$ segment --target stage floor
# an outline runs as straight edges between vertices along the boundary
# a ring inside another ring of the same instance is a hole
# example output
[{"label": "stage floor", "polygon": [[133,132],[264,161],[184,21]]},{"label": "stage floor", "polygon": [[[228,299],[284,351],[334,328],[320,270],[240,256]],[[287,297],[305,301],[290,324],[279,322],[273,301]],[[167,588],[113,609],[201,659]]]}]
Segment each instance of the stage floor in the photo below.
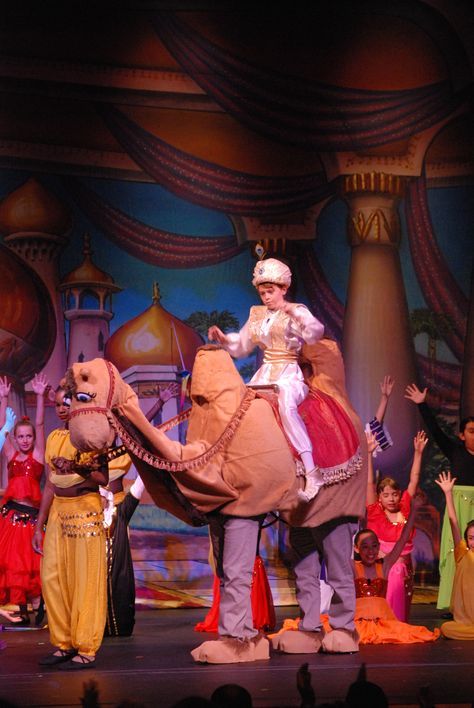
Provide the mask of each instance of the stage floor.
[{"label": "stage floor", "polygon": [[[437,705],[470,705],[474,698],[474,642],[451,641],[440,639],[435,643],[404,646],[363,646],[357,655],[275,655],[268,661],[234,665],[198,665],[192,661],[189,651],[201,642],[214,636],[193,632],[193,625],[203,618],[205,611],[193,609],[173,610],[138,610],[134,635],[129,638],[105,639],[93,669],[73,673],[39,668],[37,660],[50,651],[48,630],[2,631],[0,638],[7,645],[0,653],[0,708],[6,699],[17,706],[79,706],[84,682],[94,679],[98,684],[100,706],[116,706],[126,699],[148,706],[168,708],[179,699],[196,694],[209,698],[214,689],[223,683],[239,683],[251,693],[254,706],[300,706],[296,685],[296,671],[304,661],[308,660],[318,703],[344,698],[349,686],[356,678],[361,662],[366,662],[368,679],[380,685],[388,696],[391,705],[404,706],[418,705],[417,693],[420,686],[430,685]],[[432,605],[413,605],[412,622],[434,627],[442,623],[441,613]],[[297,617],[297,607],[277,608],[278,628],[284,617]]]}]

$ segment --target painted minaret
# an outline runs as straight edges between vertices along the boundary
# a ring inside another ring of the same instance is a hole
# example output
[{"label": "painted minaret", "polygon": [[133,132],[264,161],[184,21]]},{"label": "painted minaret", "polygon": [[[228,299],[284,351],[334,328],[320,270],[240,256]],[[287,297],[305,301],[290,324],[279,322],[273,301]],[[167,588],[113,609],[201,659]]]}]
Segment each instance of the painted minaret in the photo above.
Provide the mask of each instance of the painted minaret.
[{"label": "painted minaret", "polygon": [[85,234],[83,251],[84,259],[81,265],[66,276],[58,288],[64,293],[64,317],[69,323],[68,366],[76,362],[86,361],[98,357],[103,357],[105,345],[109,337],[109,322],[113,318],[112,305],[112,294],[122,290],[115,283],[112,277],[97,267],[92,260],[92,253],[89,234]]}]

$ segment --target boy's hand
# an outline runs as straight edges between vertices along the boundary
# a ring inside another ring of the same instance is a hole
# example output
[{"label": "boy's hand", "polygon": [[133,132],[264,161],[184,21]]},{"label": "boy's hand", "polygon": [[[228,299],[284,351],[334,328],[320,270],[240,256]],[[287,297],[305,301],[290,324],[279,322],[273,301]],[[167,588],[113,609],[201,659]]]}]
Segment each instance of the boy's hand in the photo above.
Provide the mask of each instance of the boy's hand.
[{"label": "boy's hand", "polygon": [[416,404],[419,404],[425,402],[426,397],[428,389],[426,387],[422,392],[414,383],[407,386],[405,390],[405,398],[412,401]]}]

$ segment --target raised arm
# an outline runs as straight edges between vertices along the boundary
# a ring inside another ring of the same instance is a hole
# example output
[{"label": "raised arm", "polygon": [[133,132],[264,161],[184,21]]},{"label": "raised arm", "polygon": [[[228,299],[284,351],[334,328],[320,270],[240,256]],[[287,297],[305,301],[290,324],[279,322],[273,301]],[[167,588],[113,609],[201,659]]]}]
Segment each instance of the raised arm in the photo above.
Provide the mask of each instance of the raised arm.
[{"label": "raised arm", "polygon": [[377,441],[374,435],[370,431],[366,433],[368,456],[368,466],[367,489],[366,505],[371,505],[377,501],[376,484],[373,466],[373,453],[377,446]]},{"label": "raised arm", "polygon": [[456,445],[455,441],[443,432],[438,423],[434,415],[426,403],[427,387],[421,391],[415,384],[411,384],[406,387],[405,393],[405,397],[417,405],[425,423],[432,437],[446,457],[451,461]]},{"label": "raised arm", "polygon": [[[7,421],[6,412],[7,410],[8,398],[11,388],[11,386],[6,377],[0,377],[0,427],[3,429]],[[3,449],[4,454],[7,460],[10,460],[13,456],[16,450],[8,433],[12,431],[4,431],[5,436],[4,440]]]},{"label": "raised arm", "polygon": [[398,559],[402,552],[408,540],[414,525],[417,510],[419,503],[417,497],[414,497],[411,504],[410,513],[406,523],[398,540],[393,548],[383,559],[383,567],[384,577],[387,578],[391,568]]},{"label": "raised arm", "polygon": [[45,400],[45,394],[48,387],[49,383],[45,375],[40,373],[35,375],[31,383],[32,388],[36,395],[36,415],[35,422],[36,436],[34,452],[34,458],[43,463],[44,459],[45,443],[44,420]]},{"label": "raised arm", "polygon": [[414,439],[414,453],[412,465],[410,473],[409,482],[407,489],[408,492],[412,498],[415,496],[419,482],[420,477],[423,452],[427,444],[428,439],[424,431],[419,431]]},{"label": "raised arm", "polygon": [[461,533],[454,505],[453,494],[453,487],[456,481],[456,477],[451,477],[451,473],[449,471],[440,473],[438,480],[435,481],[445,494],[447,512],[452,532],[454,545],[457,546],[461,539]]},{"label": "raised arm", "polygon": [[380,399],[375,416],[380,423],[382,423],[384,419],[389,399],[392,392],[393,388],[395,382],[390,375],[386,375],[381,383],[380,382],[381,395]]}]

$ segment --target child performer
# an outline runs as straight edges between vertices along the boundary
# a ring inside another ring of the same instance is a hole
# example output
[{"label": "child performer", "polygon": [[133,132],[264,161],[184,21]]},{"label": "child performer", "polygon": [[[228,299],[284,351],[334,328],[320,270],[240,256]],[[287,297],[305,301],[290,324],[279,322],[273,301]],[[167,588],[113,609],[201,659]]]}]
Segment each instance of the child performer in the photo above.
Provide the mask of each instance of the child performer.
[{"label": "child performer", "polygon": [[[421,390],[413,383],[406,387],[405,398],[416,404],[430,434],[449,462],[452,470],[456,475],[457,483],[453,490],[453,498],[459,524],[462,529],[472,517],[472,505],[474,501],[474,416],[470,415],[460,421],[458,438],[454,438],[446,434],[441,428],[433,412],[426,403],[428,388]],[[451,596],[453,579],[455,572],[455,562],[452,551],[453,546],[451,534],[451,527],[447,514],[445,513],[442,526],[439,566],[440,580],[437,605],[438,610],[449,607]]]},{"label": "child performer", "polygon": [[432,632],[425,627],[412,625],[399,621],[393,613],[386,599],[387,579],[391,569],[396,562],[411,534],[416,511],[415,504],[412,504],[408,519],[394,547],[383,559],[379,559],[380,543],[376,534],[370,529],[363,529],[357,533],[354,542],[356,551],[361,559],[354,561],[354,571],[356,594],[355,624],[362,644],[411,643],[434,641],[439,637],[440,632],[437,628]]},{"label": "child performer", "polygon": [[462,539],[453,498],[453,487],[457,478],[452,478],[450,472],[442,472],[436,482],[444,492],[446,500],[446,510],[451,526],[455,549],[454,553],[456,568],[451,599],[451,609],[453,613],[454,621],[449,621],[442,624],[441,629],[443,636],[451,639],[474,640],[474,519],[468,522]]},{"label": "child performer", "polygon": [[292,445],[299,454],[304,467],[305,489],[300,491],[301,498],[308,501],[315,497],[323,483],[322,475],[313,458],[312,447],[305,425],[298,412],[298,406],[306,397],[308,389],[298,362],[298,356],[304,343],[312,344],[321,339],[324,333],[324,327],[310,312],[305,305],[288,302],[285,298],[291,282],[291,270],[287,265],[276,259],[270,258],[257,263],[254,270],[252,284],[256,287],[263,304],[251,308],[248,320],[239,333],[224,334],[216,325],[209,328],[208,339],[217,341],[235,358],[248,355],[257,345],[264,351],[263,364],[251,379],[250,384],[277,384],[279,388],[278,400],[279,411],[284,429]]},{"label": "child performer", "polygon": [[[377,444],[376,437],[370,434],[367,435],[368,449],[367,519],[367,526],[374,531],[380,540],[381,551],[384,555],[390,552],[400,537],[410,512],[411,501],[415,494],[418,486],[423,452],[428,440],[424,432],[420,431],[414,439],[414,455],[407,489],[402,493],[396,480],[386,476],[375,485],[372,456]],[[404,622],[408,620],[413,588],[413,573],[411,557],[414,531],[407,538],[406,546],[393,566],[388,577],[387,601],[397,618]]]},{"label": "child performer", "polygon": [[[44,396],[48,383],[44,374],[36,374],[32,381],[32,387],[36,395],[36,428],[27,417],[16,421],[12,434],[7,435],[3,448],[8,465],[8,484],[4,494],[0,517],[0,605],[11,603],[19,606],[22,626],[29,626],[28,601],[38,612],[41,600],[40,562],[31,545],[36,526],[41,497],[40,482],[43,474],[45,441],[44,432]],[[5,378],[0,378],[0,425],[4,424],[7,400],[10,390],[10,385]]]}]

